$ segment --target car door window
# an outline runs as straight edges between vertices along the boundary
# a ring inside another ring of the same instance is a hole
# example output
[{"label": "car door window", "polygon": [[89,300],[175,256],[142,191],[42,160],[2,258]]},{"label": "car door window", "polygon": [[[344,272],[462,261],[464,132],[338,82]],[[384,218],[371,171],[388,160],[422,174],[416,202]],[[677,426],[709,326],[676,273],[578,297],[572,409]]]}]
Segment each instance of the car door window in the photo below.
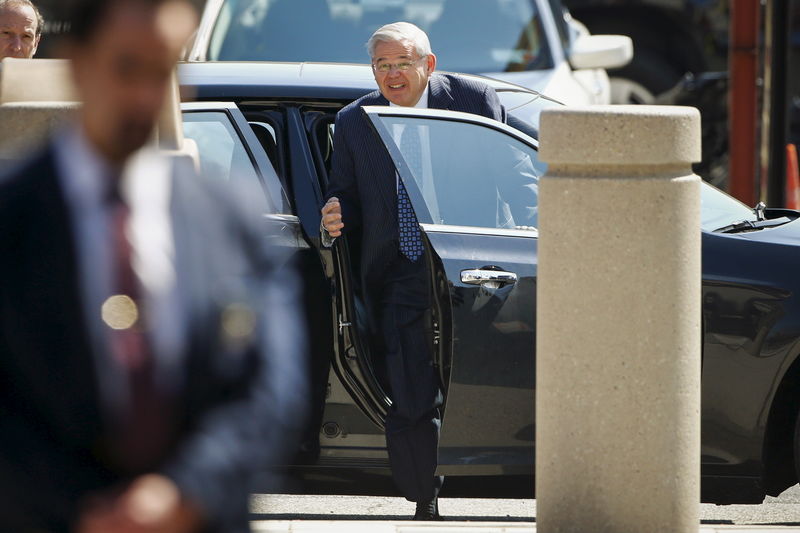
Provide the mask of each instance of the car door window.
[{"label": "car door window", "polygon": [[259,183],[258,174],[241,140],[227,116],[224,112],[197,112],[195,113],[185,113],[183,121],[184,135],[195,142],[198,148],[200,159],[200,171],[206,178],[222,181],[242,180],[253,183]]},{"label": "car door window", "polygon": [[[464,121],[402,116],[380,116],[372,118],[382,125],[376,129],[395,157],[403,177],[414,176],[404,180],[420,222],[486,228],[535,229],[538,217],[538,181],[544,170],[544,164],[539,162],[537,150],[504,130]],[[409,128],[415,129],[420,137],[421,154],[411,153],[416,149],[402,142],[403,133]]]},{"label": "car door window", "polygon": [[[271,124],[259,121],[251,121],[249,123],[252,129],[266,153],[276,171],[281,167],[278,155],[277,136],[275,129]],[[280,171],[278,175],[283,175]]]}]

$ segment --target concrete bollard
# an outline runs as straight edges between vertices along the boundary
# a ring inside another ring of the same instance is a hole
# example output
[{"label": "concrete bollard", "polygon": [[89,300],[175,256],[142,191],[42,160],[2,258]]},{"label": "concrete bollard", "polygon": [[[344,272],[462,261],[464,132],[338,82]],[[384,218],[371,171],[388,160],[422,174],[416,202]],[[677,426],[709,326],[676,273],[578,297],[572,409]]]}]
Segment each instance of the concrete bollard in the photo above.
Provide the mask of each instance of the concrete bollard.
[{"label": "concrete bollard", "polygon": [[550,165],[540,184],[537,316],[536,466],[537,530],[541,533],[570,532],[636,533],[697,532],[699,527],[701,316],[700,178],[692,173],[691,163],[700,160],[700,116],[695,108],[658,106],[599,106],[545,110],[540,119],[540,157]]}]

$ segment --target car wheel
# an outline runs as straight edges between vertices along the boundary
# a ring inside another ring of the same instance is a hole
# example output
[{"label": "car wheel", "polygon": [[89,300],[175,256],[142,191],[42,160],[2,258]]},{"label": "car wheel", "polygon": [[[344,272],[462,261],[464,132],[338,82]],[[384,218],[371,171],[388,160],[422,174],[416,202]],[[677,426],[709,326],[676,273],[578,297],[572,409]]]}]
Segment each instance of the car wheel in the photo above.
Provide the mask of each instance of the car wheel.
[{"label": "car wheel", "polygon": [[646,48],[635,48],[633,60],[623,68],[609,71],[609,75],[611,87],[611,103],[618,104],[652,104],[658,95],[670,89],[680,82],[683,74],[668,63],[659,55]]},{"label": "car wheel", "polygon": [[648,104],[652,104],[655,100],[655,95],[649,90],[638,82],[631,79],[620,77],[609,77],[610,89],[610,98],[612,104],[635,104],[639,105]]}]

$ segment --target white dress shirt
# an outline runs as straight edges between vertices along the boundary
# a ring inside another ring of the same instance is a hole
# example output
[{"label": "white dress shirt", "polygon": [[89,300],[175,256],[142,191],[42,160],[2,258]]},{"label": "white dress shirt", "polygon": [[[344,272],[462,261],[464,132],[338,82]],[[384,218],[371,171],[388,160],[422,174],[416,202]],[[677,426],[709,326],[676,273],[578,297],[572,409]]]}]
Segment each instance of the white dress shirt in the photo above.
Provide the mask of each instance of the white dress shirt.
[{"label": "white dress shirt", "polygon": [[[426,204],[431,215],[434,223],[441,223],[439,212],[432,167],[432,159],[429,126],[419,124],[418,128],[421,147],[422,176],[414,176],[416,182],[421,191]],[[402,134],[406,126],[405,124],[394,124],[392,132],[394,142],[400,148],[401,142]],[[429,95],[429,90],[427,86],[422,95],[417,103],[414,107],[424,109],[428,108]],[[390,107],[401,107],[394,103],[390,102]],[[399,174],[397,178],[399,181]]]}]

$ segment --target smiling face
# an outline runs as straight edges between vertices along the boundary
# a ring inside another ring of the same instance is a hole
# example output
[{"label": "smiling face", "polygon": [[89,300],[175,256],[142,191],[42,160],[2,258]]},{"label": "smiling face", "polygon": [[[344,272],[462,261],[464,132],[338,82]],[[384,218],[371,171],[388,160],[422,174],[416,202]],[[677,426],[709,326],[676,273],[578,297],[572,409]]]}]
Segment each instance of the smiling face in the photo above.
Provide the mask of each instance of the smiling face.
[{"label": "smiling face", "polygon": [[0,7],[0,60],[6,57],[21,58],[32,58],[37,48],[40,37],[37,33],[37,18],[33,9],[27,5],[12,2]]},{"label": "smiling face", "polygon": [[408,41],[393,41],[389,42],[381,41],[376,44],[372,60],[373,66],[383,63],[389,63],[394,64],[406,62],[413,62],[410,68],[404,71],[393,68],[386,73],[373,69],[376,81],[381,93],[391,102],[400,106],[413,107],[419,100],[427,86],[428,80],[435,68],[436,58],[433,53],[421,58],[412,43]]}]

